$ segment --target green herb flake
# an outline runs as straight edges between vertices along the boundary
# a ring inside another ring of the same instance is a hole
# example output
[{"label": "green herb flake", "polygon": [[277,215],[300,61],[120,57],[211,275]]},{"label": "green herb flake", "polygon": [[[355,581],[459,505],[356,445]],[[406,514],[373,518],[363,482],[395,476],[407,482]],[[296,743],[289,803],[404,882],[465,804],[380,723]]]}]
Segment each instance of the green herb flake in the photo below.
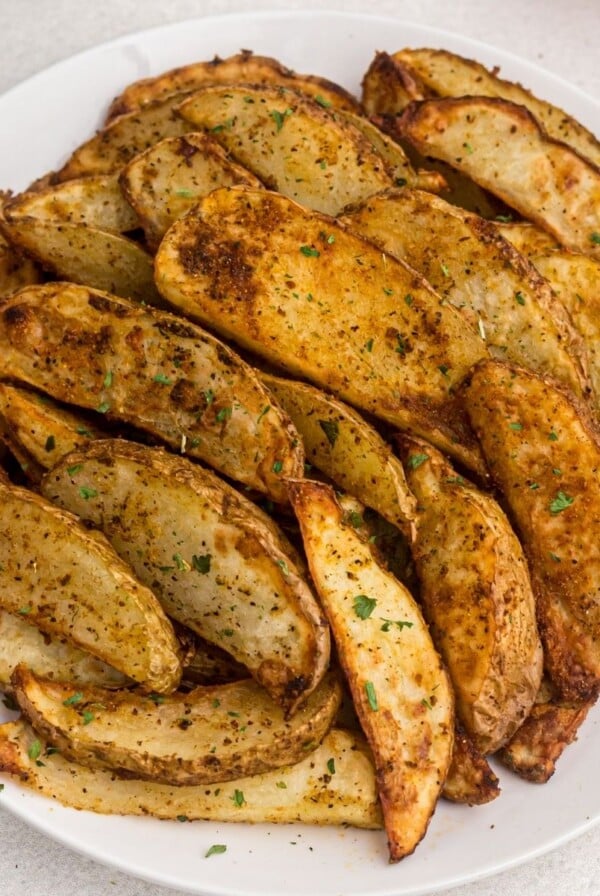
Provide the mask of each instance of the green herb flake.
[{"label": "green herb flake", "polygon": [[429,455],[425,453],[419,453],[410,455],[407,462],[409,469],[413,470],[419,467],[429,459]]},{"label": "green herb flake", "polygon": [[383,623],[380,630],[384,632],[389,632],[392,627],[396,627],[401,631],[405,628],[412,628],[414,624],[413,622],[406,620],[393,620],[383,618]]},{"label": "green herb flake", "polygon": [[100,404],[96,409],[97,412],[103,414],[107,413],[110,408],[110,403],[105,401]]},{"label": "green herb flake", "polygon": [[270,411],[271,407],[270,405],[266,405],[262,410],[260,414],[257,419],[257,425],[261,421],[266,414]]},{"label": "green herb flake", "polygon": [[212,700],[212,704],[211,704],[213,708],[218,708],[220,707],[221,703],[220,699],[216,698],[215,698]]},{"label": "green herb flake", "polygon": [[232,407],[228,406],[220,409],[216,415],[216,420],[221,423],[231,418],[232,414]]},{"label": "green herb flake", "polygon": [[404,300],[407,306],[411,307],[413,303],[413,298],[411,294],[407,294],[404,298]]},{"label": "green herb flake", "polygon": [[378,711],[379,707],[378,704],[377,697],[374,685],[372,681],[367,681],[364,686],[367,699],[370,707],[372,711]]},{"label": "green herb flake", "polygon": [[212,555],[210,553],[203,555],[192,555],[192,568],[197,572],[203,574],[207,574],[210,572]]},{"label": "green herb flake", "polygon": [[329,774],[334,775],[336,771],[335,766],[335,760],[334,758],[330,758],[327,762],[327,767]]},{"label": "green herb flake", "polygon": [[509,424],[509,428],[514,431],[520,431],[524,428],[520,422],[510,422]]},{"label": "green herb flake", "polygon": [[466,480],[460,474],[455,476],[450,476],[445,478],[445,482],[449,484],[464,485]]},{"label": "green herb flake", "polygon": [[356,616],[363,620],[368,619],[372,614],[377,604],[377,600],[375,598],[371,598],[363,594],[359,594],[354,597],[353,604],[353,608]]},{"label": "green herb flake", "polygon": [[552,514],[555,515],[566,509],[573,504],[574,498],[569,496],[562,491],[558,491],[554,499],[550,502],[549,509]]},{"label": "green herb flake", "polygon": [[176,820],[181,823],[185,823],[185,822],[189,821],[188,816],[184,814],[181,814],[176,816]]},{"label": "green herb flake", "polygon": [[56,446],[55,438],[53,435],[49,435],[45,443],[45,451],[50,452],[54,450]]},{"label": "green herb flake", "polygon": [[91,723],[95,718],[94,713],[88,710],[85,710],[82,715],[82,719],[83,725],[87,725]]},{"label": "green herb flake", "polygon": [[281,570],[284,575],[288,576],[290,573],[289,567],[284,559],[278,559],[277,564]]},{"label": "green herb flake", "polygon": [[205,852],[205,858],[211,857],[213,855],[222,854],[227,851],[227,846],[223,844],[214,844]]},{"label": "green herb flake", "polygon": [[28,615],[31,613],[32,609],[31,605],[21,606],[17,611],[19,615]]},{"label": "green herb flake", "polygon": [[364,524],[364,520],[362,514],[357,511],[350,511],[349,516],[349,520],[352,527],[356,529],[361,528]]},{"label": "green herb flake", "polygon": [[287,789],[287,785],[285,781],[279,781],[277,782],[276,783],[276,787],[280,789]]},{"label": "green herb flake", "polygon": [[446,264],[440,262],[440,266],[442,273],[445,277],[449,277],[450,275],[449,269]]},{"label": "green herb flake", "polygon": [[600,245],[600,232],[593,232],[590,237],[590,240],[592,244],[596,245]]},{"label": "green herb flake", "polygon": [[72,706],[80,702],[83,698],[83,694],[80,692],[75,692],[70,696],[63,701],[63,705],[67,707]]},{"label": "green herb flake", "polygon": [[2,793],[4,789],[4,784],[0,783],[0,793]]},{"label": "green herb flake", "polygon": [[285,121],[289,116],[293,114],[293,110],[291,108],[287,108],[283,113],[277,110],[272,110],[270,113],[271,118],[274,120],[276,127],[277,134],[283,128]]},{"label": "green herb flake", "polygon": [[83,464],[79,463],[81,464],[75,464],[66,468],[68,469],[66,470],[67,474],[71,477],[75,475],[77,473],[83,468]]},{"label": "green herb flake", "polygon": [[37,739],[31,743],[28,749],[28,757],[32,760],[37,760],[41,754],[42,750],[41,740]]},{"label": "green herb flake", "polygon": [[98,491],[92,487],[84,486],[79,487],[79,493],[81,497],[85,500],[89,500],[89,499],[97,497]]},{"label": "green herb flake", "polygon": [[403,338],[400,334],[397,334],[397,343],[395,351],[403,357],[404,357],[406,353],[406,344]]},{"label": "green herb flake", "polygon": [[372,337],[365,343],[364,347],[367,352],[371,353],[373,348],[374,341]]},{"label": "green herb flake", "polygon": [[113,382],[113,371],[109,370],[106,374],[103,381],[103,385],[105,388],[109,388],[112,386]]},{"label": "green herb flake", "polygon": [[328,108],[332,105],[331,101],[326,99],[322,95],[318,95],[314,96],[314,101],[324,108]]},{"label": "green herb flake", "polygon": [[549,552],[549,555],[551,559],[555,562],[559,563],[561,562],[561,558],[557,555],[552,552]]},{"label": "green herb flake", "polygon": [[559,437],[557,433],[556,433],[553,428],[548,435],[548,439],[551,441],[557,441]]},{"label": "green herb flake", "polygon": [[533,490],[537,490],[541,487],[540,486],[537,482],[532,482],[529,486],[530,489]]},{"label": "green herb flake", "polygon": [[244,796],[243,791],[239,790],[240,789],[235,789],[233,796],[231,798],[234,803],[237,807],[241,807],[245,804],[245,800]]},{"label": "green herb flake", "polygon": [[183,188],[175,190],[175,195],[179,197],[186,198],[191,198],[195,196],[194,192],[188,189]]},{"label": "green herb flake", "polygon": [[156,705],[162,705],[165,701],[165,696],[161,694],[155,693],[154,692],[147,695],[148,699],[149,699]]},{"label": "green herb flake", "polygon": [[469,142],[465,142],[464,141],[463,146],[468,154],[472,154],[474,151],[473,147]]},{"label": "green herb flake", "polygon": [[443,376],[447,376],[450,368],[448,366],[444,365],[439,365],[438,368],[440,372],[441,372]]},{"label": "green herb flake", "polygon": [[159,373],[153,376],[153,381],[163,385],[171,385],[173,381],[170,377],[163,373]]},{"label": "green herb flake", "polygon": [[510,223],[514,220],[512,214],[500,214],[496,215],[495,220],[501,223]]},{"label": "green herb flake", "polygon": [[276,474],[280,474],[282,472],[283,468],[283,462],[279,460],[273,463],[272,468],[272,472]]},{"label": "green herb flake", "polygon": [[426,708],[430,710],[433,710],[433,706],[429,699],[425,698],[423,698],[421,702],[422,705]]},{"label": "green herb flake", "polygon": [[212,389],[209,389],[204,391],[203,395],[206,402],[207,407],[211,405],[214,400],[214,393]]},{"label": "green herb flake", "polygon": [[408,182],[406,178],[402,177],[396,177],[394,182],[395,186],[399,187],[403,187],[407,185]]},{"label": "green herb flake", "polygon": [[334,448],[339,434],[339,425],[337,421],[333,420],[318,420],[319,425],[325,434],[330,445]]},{"label": "green herb flake", "polygon": [[384,287],[383,286],[383,291],[387,296],[391,296],[394,294],[394,290],[392,288]]},{"label": "green herb flake", "polygon": [[553,475],[557,476],[561,476],[562,474],[562,470],[558,468],[553,468],[552,471]]},{"label": "green herb flake", "polygon": [[316,258],[320,256],[319,250],[313,247],[306,245],[302,245],[299,250],[305,257],[309,257]]},{"label": "green herb flake", "polygon": [[515,295],[515,299],[518,304],[522,306],[526,304],[525,298],[522,292],[518,291],[517,291]]}]

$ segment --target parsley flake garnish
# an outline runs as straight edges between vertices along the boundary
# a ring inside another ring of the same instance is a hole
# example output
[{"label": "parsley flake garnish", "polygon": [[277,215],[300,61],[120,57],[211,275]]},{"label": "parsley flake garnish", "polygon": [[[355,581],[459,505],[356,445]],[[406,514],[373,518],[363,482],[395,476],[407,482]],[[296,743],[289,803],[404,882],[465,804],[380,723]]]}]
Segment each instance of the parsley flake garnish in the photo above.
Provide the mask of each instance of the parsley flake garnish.
[{"label": "parsley flake garnish", "polygon": [[192,568],[196,571],[202,574],[206,574],[210,572],[212,555],[210,553],[203,555],[192,555]]},{"label": "parsley flake garnish", "polygon": [[356,615],[361,619],[365,620],[371,616],[377,604],[377,600],[375,598],[371,598],[364,594],[355,595],[353,602],[353,608]]},{"label": "parsley flake garnish", "polygon": [[89,500],[89,499],[97,497],[98,491],[92,487],[84,486],[79,487],[79,493],[81,497],[85,500]]},{"label": "parsley flake garnish", "polygon": [[31,744],[28,749],[28,757],[33,760],[37,760],[41,754],[42,750],[41,740],[35,739]]},{"label": "parsley flake garnish", "polygon": [[372,711],[378,711],[379,708],[378,705],[377,697],[374,685],[372,681],[366,681],[364,687],[368,702],[370,707]]},{"label": "parsley flake garnish", "polygon": [[524,428],[520,422],[510,422],[509,424],[509,428],[514,431],[520,431]]},{"label": "parsley flake garnish", "polygon": [[113,380],[113,371],[109,370],[106,374],[103,381],[103,385],[105,388],[109,388],[112,386]]},{"label": "parsley flake garnish", "polygon": [[333,420],[318,420],[319,425],[325,434],[330,445],[334,447],[339,434],[339,425],[337,421]]},{"label": "parsley flake garnish", "polygon": [[414,624],[413,622],[406,620],[393,620],[383,618],[383,624],[380,630],[388,633],[393,626],[397,627],[400,631],[406,628],[412,628]]},{"label": "parsley flake garnish", "polygon": [[279,460],[273,463],[272,468],[272,472],[276,474],[280,474],[282,472],[283,466],[283,462]]},{"label": "parsley flake garnish", "polygon": [[75,464],[71,466],[67,467],[67,473],[69,476],[73,476],[83,468],[83,464],[79,463],[81,464]]},{"label": "parsley flake garnish", "polygon": [[236,788],[233,795],[231,798],[234,803],[237,807],[242,807],[246,802],[242,791]]},{"label": "parsley flake garnish", "polygon": [[548,439],[551,441],[557,441],[558,439],[558,434],[552,429],[548,435]]},{"label": "parsley flake garnish", "polygon": [[302,245],[299,251],[306,257],[312,257],[316,258],[320,256],[319,250],[313,247],[306,245]]},{"label": "parsley flake garnish", "polygon": [[590,237],[592,244],[596,245],[600,245],[600,233],[598,232],[593,232]]},{"label": "parsley flake garnish", "polygon": [[372,352],[374,342],[373,338],[371,338],[365,343],[364,347],[367,352]]},{"label": "parsley flake garnish", "polygon": [[328,771],[331,775],[335,774],[336,771],[335,766],[335,760],[334,758],[330,758],[327,762],[327,767]]},{"label": "parsley flake garnish", "polygon": [[105,401],[100,404],[96,409],[98,413],[102,413],[103,414],[107,413],[110,408],[110,403]]},{"label": "parsley flake garnish", "polygon": [[517,303],[523,306],[525,305],[525,298],[521,291],[517,291],[515,295],[515,299]]},{"label": "parsley flake garnish", "polygon": [[159,373],[153,376],[153,381],[163,385],[172,385],[172,379],[163,373]]},{"label": "parsley flake garnish", "polygon": [[232,417],[232,407],[227,406],[220,409],[216,415],[216,420],[219,422],[223,422]]},{"label": "parsley flake garnish", "polygon": [[279,132],[283,128],[285,121],[289,116],[293,114],[293,110],[290,108],[288,108],[282,113],[277,110],[272,110],[270,113],[271,118],[273,119],[276,125],[276,131]]},{"label": "parsley flake garnish", "polygon": [[429,455],[425,453],[418,453],[411,455],[408,459],[407,464],[409,469],[413,470],[419,467],[429,459]]},{"label": "parsley flake garnish", "polygon": [[207,851],[205,854],[205,859],[213,855],[221,854],[227,852],[227,846],[223,844],[213,844]]},{"label": "parsley flake garnish", "polygon": [[327,100],[323,96],[319,94],[314,97],[315,102],[316,102],[321,106],[324,108],[328,108],[332,105],[331,101]]},{"label": "parsley flake garnish", "polygon": [[82,719],[83,725],[87,725],[91,723],[95,718],[94,713],[88,710],[85,710],[82,715]]},{"label": "parsley flake garnish", "polygon": [[569,496],[562,491],[558,491],[555,497],[549,505],[549,509],[552,514],[555,515],[566,509],[573,504],[574,498]]},{"label": "parsley flake garnish", "polygon": [[80,692],[76,692],[67,698],[63,701],[63,705],[68,707],[76,704],[80,702],[83,698],[83,694]]}]

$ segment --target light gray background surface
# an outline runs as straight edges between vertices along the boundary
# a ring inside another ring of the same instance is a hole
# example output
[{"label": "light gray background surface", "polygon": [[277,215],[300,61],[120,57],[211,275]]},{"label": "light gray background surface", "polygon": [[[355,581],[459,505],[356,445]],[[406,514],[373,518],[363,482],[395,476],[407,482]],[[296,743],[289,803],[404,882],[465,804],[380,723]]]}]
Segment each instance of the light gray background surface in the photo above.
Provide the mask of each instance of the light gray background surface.
[{"label": "light gray background surface", "polygon": [[[600,67],[597,54],[600,47],[600,0],[446,0],[306,0],[302,2],[201,0],[21,0],[0,0],[0,93],[50,64],[101,42],[143,28],[205,15],[271,9],[326,9],[386,15],[454,31],[513,52],[548,69],[595,96],[600,97]],[[62,848],[1,809],[0,804],[0,893],[4,896],[171,896],[175,891],[151,885],[99,865]],[[596,829],[543,857],[485,881],[453,888],[452,896],[600,896],[600,825]]]}]

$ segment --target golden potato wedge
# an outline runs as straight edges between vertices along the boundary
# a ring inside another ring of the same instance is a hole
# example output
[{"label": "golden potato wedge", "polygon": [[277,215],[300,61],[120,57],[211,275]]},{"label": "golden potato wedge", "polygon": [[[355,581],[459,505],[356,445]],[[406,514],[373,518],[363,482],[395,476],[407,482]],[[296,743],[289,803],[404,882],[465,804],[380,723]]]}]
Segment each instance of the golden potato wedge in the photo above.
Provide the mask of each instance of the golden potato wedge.
[{"label": "golden potato wedge", "polygon": [[0,609],[0,688],[9,689],[11,676],[18,664],[23,664],[35,674],[59,681],[69,681],[76,685],[97,686],[105,688],[125,688],[131,681],[123,674],[86,651],[80,649],[60,637],[47,635],[28,621],[28,614],[18,615]]},{"label": "golden potato wedge", "polygon": [[535,604],[525,558],[508,520],[496,501],[473,486],[457,473],[441,454],[427,443],[404,436],[398,439],[399,452],[404,464],[409,485],[416,497],[418,509],[412,551],[420,586],[420,599],[435,644],[446,664],[455,691],[457,715],[477,750],[483,754],[493,753],[513,735],[531,709],[542,678],[543,654],[536,623]]},{"label": "golden potato wedge", "polygon": [[499,781],[485,758],[477,751],[468,735],[457,725],[455,732],[452,759],[441,796],[450,801],[470,805],[482,805],[491,801],[500,795]]},{"label": "golden potato wedge", "polygon": [[331,727],[341,699],[341,687],[336,676],[330,674],[310,696],[301,709],[289,721],[261,686],[251,679],[224,685],[199,687],[186,694],[178,693],[157,699],[157,695],[145,696],[123,690],[115,692],[99,687],[79,687],[38,676],[23,666],[18,666],[11,679],[12,692],[23,713],[37,732],[67,758],[93,768],[105,768],[126,772],[130,776],[178,786],[229,781],[299,762],[319,745]]},{"label": "golden potato wedge", "polygon": [[94,174],[107,174],[120,171],[132,158],[164,138],[182,135],[193,129],[173,111],[180,101],[181,97],[169,97],[149,103],[142,109],[117,117],[75,150],[61,169],[52,176],[51,182],[55,184],[63,181]]},{"label": "golden potato wedge", "polygon": [[119,182],[128,202],[141,221],[148,244],[155,250],[172,222],[183,216],[202,197],[217,187],[241,183],[260,188],[262,184],[250,172],[233,162],[218,143],[206,134],[193,132],[185,135],[166,138],[131,160],[121,173]]},{"label": "golden potato wedge", "polygon": [[590,392],[586,352],[579,335],[549,286],[538,273],[507,241],[497,234],[493,224],[451,205],[444,200],[427,192],[405,189],[386,192],[370,198],[341,220],[351,228],[389,253],[410,263],[432,286],[438,294],[458,308],[470,325],[484,336],[492,355],[555,377],[580,397]]},{"label": "golden potato wedge", "polygon": [[358,101],[341,86],[319,76],[298,74],[285,66],[275,59],[255,54],[249,50],[242,50],[239,54],[223,59],[217,56],[209,61],[198,62],[166,71],[159,75],[141,80],[128,85],[122,93],[113,100],[107,117],[109,121],[116,116],[135,111],[154,101],[214,84],[261,84],[291,88],[310,95],[326,108],[345,109],[356,113],[359,109]]},{"label": "golden potato wedge", "polygon": [[7,217],[6,231],[15,244],[32,256],[44,270],[50,272],[60,278],[152,305],[162,304],[154,283],[152,256],[136,242],[119,234],[102,231],[94,227],[28,215]]},{"label": "golden potato wedge", "polygon": [[70,451],[94,438],[101,438],[107,434],[103,429],[90,422],[88,418],[58,405],[48,397],[27,388],[0,381],[0,416],[9,445],[19,459],[23,458],[30,462],[40,471],[51,468],[62,457]]},{"label": "golden potato wedge", "polygon": [[451,760],[454,728],[454,700],[450,684],[418,607],[408,591],[375,561],[369,544],[362,541],[353,528],[343,523],[343,513],[331,487],[314,481],[290,481],[290,497],[300,525],[310,570],[328,617],[361,725],[372,748],[391,861],[396,861],[413,852],[424,835],[442,789]]},{"label": "golden potato wedge", "polygon": [[530,259],[534,256],[548,252],[555,252],[561,248],[559,243],[551,234],[530,222],[520,221],[502,221],[495,220],[495,225],[500,234],[515,247],[520,254]]},{"label": "golden potato wedge", "polygon": [[194,127],[208,131],[236,160],[259,178],[266,186],[308,207],[334,216],[347,204],[358,201],[393,184],[393,177],[382,158],[363,134],[351,124],[332,114],[315,101],[294,91],[273,88],[228,85],[223,87],[209,87],[188,96],[178,108],[179,114]]},{"label": "golden potato wedge", "polygon": [[143,686],[145,690],[167,692],[176,687],[181,674],[178,646],[170,623],[152,592],[134,578],[130,568],[117,556],[104,536],[87,530],[73,515],[58,508],[40,496],[18,487],[0,483],[0,607],[14,614],[20,615],[49,635],[63,638],[107,663]]},{"label": "golden potato wedge", "polygon": [[425,86],[409,67],[401,64],[396,60],[395,55],[384,51],[377,51],[362,79],[361,85],[362,89],[361,100],[363,107],[369,116],[380,116],[393,117],[399,115],[412,101],[421,100],[430,95]]},{"label": "golden potato wedge", "polygon": [[600,689],[600,480],[600,438],[585,411],[551,383],[526,370],[512,368],[495,360],[478,364],[464,389],[465,407],[480,440],[492,476],[507,503],[525,549],[536,599],[538,624],[544,647],[546,669],[561,699],[573,701],[588,700]]},{"label": "golden potato wedge", "polygon": [[257,507],[209,471],[161,450],[117,440],[91,442],[87,449],[70,453],[45,477],[41,489],[50,500],[100,527],[118,553],[130,564],[141,582],[152,588],[169,616],[226,650],[258,680],[277,701],[291,710],[316,686],[325,673],[329,659],[329,633],[324,616],[294,561],[293,551],[275,524]]},{"label": "golden potato wedge", "polygon": [[107,770],[91,769],[68,761],[56,752],[47,752],[46,745],[26,722],[20,721],[0,725],[0,771],[18,778],[20,783],[67,806],[99,813],[154,816],[163,819],[285,823],[344,824],[373,829],[381,828],[381,812],[377,796],[372,759],[360,734],[332,729],[317,749],[299,763],[254,776],[211,787],[204,784],[193,786],[175,786],[130,778],[124,779]]},{"label": "golden potato wedge", "polygon": [[139,221],[136,213],[124,197],[116,174],[83,177],[48,186],[43,189],[22,193],[11,199],[5,204],[4,213],[8,227],[29,218],[42,221],[84,225],[114,234],[123,234],[134,230],[139,227]]},{"label": "golden potato wedge", "polygon": [[511,207],[550,233],[568,248],[600,259],[600,169],[564,144],[547,137],[536,120],[526,108],[504,100],[482,97],[425,100],[407,107],[400,121],[401,133],[421,152],[447,162],[499,197]]},{"label": "golden potato wedge", "polygon": [[469,466],[483,471],[477,446],[461,415],[453,390],[473,364],[488,353],[484,341],[466,328],[458,311],[440,299],[414,270],[336,224],[334,219],[306,210],[288,198],[273,193],[238,187],[214,191],[169,230],[156,255],[156,282],[163,295],[184,313],[203,322],[276,365],[327,390],[398,427],[418,432]]},{"label": "golden potato wedge", "polygon": [[337,399],[310,385],[261,372],[262,380],[291,419],[301,436],[307,460],[343,489],[349,492],[364,504],[374,509],[406,535],[410,535],[416,514],[416,501],[408,487],[402,466],[382,437],[353,409]]},{"label": "golden potato wedge", "polygon": [[413,93],[412,99],[422,99],[428,96],[452,97],[475,96],[497,97],[525,107],[539,122],[549,136],[567,144],[594,163],[600,166],[600,143],[594,135],[576,120],[561,109],[537,97],[519,84],[500,78],[496,69],[490,71],[481,64],[446,50],[425,48],[421,49],[405,49],[395,53],[391,57],[394,63],[403,72],[399,79],[404,85],[414,81],[419,87]]},{"label": "golden potato wedge", "polygon": [[[173,315],[145,308],[111,295],[72,284],[54,283],[22,290],[0,306],[0,375],[30,384],[57,399],[133,424],[181,451],[205,461],[232,478],[270,495],[276,501],[287,500],[281,476],[302,474],[303,453],[297,432],[253,371],[236,354],[204,330]],[[41,365],[38,360],[41,352],[49,361]]]}]

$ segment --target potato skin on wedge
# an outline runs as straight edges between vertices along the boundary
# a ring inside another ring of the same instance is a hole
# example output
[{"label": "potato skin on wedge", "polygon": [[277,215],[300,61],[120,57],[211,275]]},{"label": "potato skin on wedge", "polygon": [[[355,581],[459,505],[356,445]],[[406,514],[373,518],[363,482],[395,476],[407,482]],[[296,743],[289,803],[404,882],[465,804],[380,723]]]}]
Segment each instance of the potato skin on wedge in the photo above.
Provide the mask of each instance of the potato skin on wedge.
[{"label": "potato skin on wedge", "polygon": [[332,218],[309,211],[287,198],[267,191],[236,188],[214,191],[166,234],[155,259],[158,290],[175,306],[280,367],[401,428],[413,431],[431,440],[469,466],[483,472],[479,450],[452,391],[475,362],[488,354],[484,341],[465,327],[459,312],[435,294],[424,280],[404,263],[384,255],[378,248],[340,227]]},{"label": "potato skin on wedge", "polygon": [[122,441],[92,442],[85,451],[76,451],[64,458],[44,479],[41,489],[50,499],[87,519],[103,531],[118,553],[131,565],[139,579],[154,591],[168,614],[229,653],[245,666],[279,703],[291,711],[313,690],[325,673],[329,659],[329,633],[325,618],[295,561],[295,553],[276,525],[252,503],[209,471],[161,450]]},{"label": "potato skin on wedge", "polygon": [[546,670],[560,697],[566,700],[587,700],[600,690],[600,578],[600,440],[595,426],[584,411],[552,383],[522,369],[514,369],[495,360],[477,365],[464,388],[465,407],[480,440],[493,479],[506,501],[527,556],[536,601],[538,625],[544,646]]},{"label": "potato skin on wedge", "polygon": [[330,674],[289,722],[263,688],[251,679],[218,686],[199,687],[186,694],[180,693],[159,698],[126,691],[116,692],[97,687],[75,688],[72,683],[59,683],[35,675],[24,666],[19,666],[12,675],[12,691],[21,709],[36,731],[67,758],[93,768],[106,768],[126,772],[131,776],[179,786],[226,781],[297,763],[316,748],[331,727],[341,699],[341,686],[335,674]]},{"label": "potato skin on wedge", "polygon": [[134,578],[131,570],[115,553],[104,536],[87,530],[78,519],[40,496],[18,487],[0,483],[0,607],[12,613],[19,614],[48,634],[64,638],[109,664],[141,685],[147,691],[169,692],[175,689],[181,676],[179,649],[172,627],[152,592]]},{"label": "potato skin on wedge", "polygon": [[[372,759],[363,738],[355,733],[332,728],[318,748],[299,763],[254,776],[216,785],[175,786],[131,778],[125,779],[108,770],[92,769],[68,761],[56,752],[48,754],[46,746],[28,724],[22,720],[0,726],[0,771],[18,778],[22,784],[66,806],[105,814],[138,815],[169,819],[286,823],[292,822],[327,825],[346,824],[369,829],[380,829],[381,812],[377,796]],[[328,765],[332,759],[337,774],[329,774]],[[35,761],[30,755],[38,750],[43,761]]]},{"label": "potato skin on wedge", "polygon": [[398,439],[399,452],[404,464],[409,485],[416,497],[418,509],[412,551],[420,586],[420,594],[425,616],[431,627],[432,638],[447,666],[455,690],[457,715],[476,748],[484,755],[494,752],[513,735],[530,711],[541,681],[543,661],[542,648],[537,630],[534,598],[523,552],[506,516],[494,499],[480,491],[460,476],[436,449],[424,442],[405,436]]},{"label": "potato skin on wedge", "polygon": [[374,755],[378,785],[389,846],[390,861],[395,862],[412,853],[424,835],[442,789],[451,760],[454,729],[454,700],[451,686],[418,607],[408,591],[376,562],[368,543],[363,542],[355,530],[343,522],[343,512],[330,487],[312,480],[289,482],[290,496],[300,525],[311,574],[325,608],[358,715]]},{"label": "potato skin on wedge", "polygon": [[53,283],[22,290],[0,305],[0,375],[28,383],[58,399],[128,423],[157,437],[174,448],[206,462],[228,476],[262,492],[281,503],[288,497],[280,479],[286,475],[301,475],[303,468],[302,446],[289,418],[279,409],[253,369],[224,344],[199,327],[168,313],[148,309],[100,291],[65,283]]}]

